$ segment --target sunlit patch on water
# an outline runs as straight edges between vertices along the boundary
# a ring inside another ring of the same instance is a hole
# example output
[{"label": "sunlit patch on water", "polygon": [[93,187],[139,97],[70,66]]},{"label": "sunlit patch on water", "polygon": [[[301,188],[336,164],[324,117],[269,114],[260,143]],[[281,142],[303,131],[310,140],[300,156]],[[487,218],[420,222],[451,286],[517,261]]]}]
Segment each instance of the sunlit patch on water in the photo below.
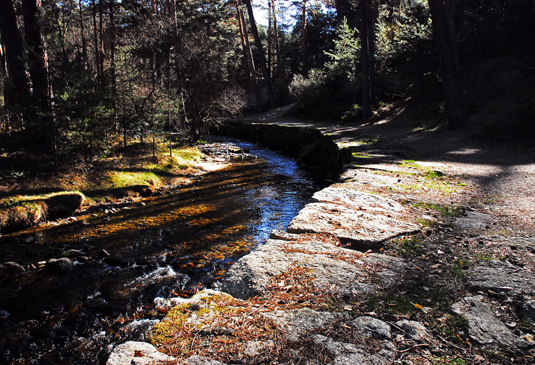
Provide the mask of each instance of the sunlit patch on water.
[{"label": "sunlit patch on water", "polygon": [[[175,190],[164,196],[148,198],[140,202],[118,206],[95,215],[85,214],[67,223],[35,228],[0,238],[0,254],[4,261],[14,261],[24,265],[34,265],[36,269],[0,278],[0,363],[21,364],[104,364],[114,344],[130,340],[142,339],[146,328],[164,317],[164,308],[205,288],[217,288],[218,282],[234,262],[267,239],[272,229],[285,229],[288,223],[309,200],[316,186],[293,160],[251,144],[242,145],[259,157],[204,176],[191,185]],[[62,273],[47,272],[39,262],[60,257],[70,250],[82,251],[85,257],[72,257],[76,263],[70,272]],[[28,236],[36,238],[26,244]]]}]

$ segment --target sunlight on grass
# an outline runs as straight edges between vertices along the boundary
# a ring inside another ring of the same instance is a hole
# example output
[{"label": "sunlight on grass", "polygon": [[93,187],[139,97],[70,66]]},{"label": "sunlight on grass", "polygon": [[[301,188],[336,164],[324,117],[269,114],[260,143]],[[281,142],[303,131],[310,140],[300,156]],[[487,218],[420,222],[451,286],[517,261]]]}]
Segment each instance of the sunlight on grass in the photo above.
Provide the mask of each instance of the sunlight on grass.
[{"label": "sunlight on grass", "polygon": [[119,188],[131,186],[137,186],[141,185],[157,187],[162,185],[162,180],[153,172],[137,172],[115,171],[111,171],[106,174],[107,175],[104,181],[103,180],[103,185],[107,185],[110,187]]}]

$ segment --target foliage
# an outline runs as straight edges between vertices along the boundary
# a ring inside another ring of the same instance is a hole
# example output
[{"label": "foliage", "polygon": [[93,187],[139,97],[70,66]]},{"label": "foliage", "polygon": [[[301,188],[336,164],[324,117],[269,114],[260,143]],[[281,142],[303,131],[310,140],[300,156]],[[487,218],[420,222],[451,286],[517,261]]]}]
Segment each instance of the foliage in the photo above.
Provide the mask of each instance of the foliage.
[{"label": "foliage", "polygon": [[376,36],[377,59],[379,72],[384,72],[393,67],[401,62],[405,62],[411,58],[422,57],[418,54],[432,38],[432,29],[427,2],[422,2],[420,6],[412,7],[409,2],[404,2],[401,6],[392,7],[387,4],[380,5],[378,13]]}]

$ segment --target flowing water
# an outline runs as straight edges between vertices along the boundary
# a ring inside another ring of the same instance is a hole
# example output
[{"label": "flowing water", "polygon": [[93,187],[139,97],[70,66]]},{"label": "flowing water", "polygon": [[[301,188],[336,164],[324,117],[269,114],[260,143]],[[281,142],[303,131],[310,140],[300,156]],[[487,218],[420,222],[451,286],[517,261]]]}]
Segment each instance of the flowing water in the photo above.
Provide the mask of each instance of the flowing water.
[{"label": "flowing water", "polygon": [[[154,307],[155,298],[187,297],[204,288],[214,288],[233,262],[262,243],[273,229],[285,229],[288,223],[309,200],[316,187],[307,173],[299,169],[292,159],[251,144],[240,142],[240,146],[259,157],[203,176],[192,185],[174,190],[164,196],[148,198],[140,202],[109,207],[107,212],[81,215],[73,219],[60,221],[58,226],[32,229],[0,237],[0,262],[11,261],[36,267],[23,273],[0,276],[0,364],[104,364],[114,345],[129,340],[143,340],[146,329],[164,317]],[[42,262],[67,255],[76,263],[73,268],[62,270],[48,270]]]}]

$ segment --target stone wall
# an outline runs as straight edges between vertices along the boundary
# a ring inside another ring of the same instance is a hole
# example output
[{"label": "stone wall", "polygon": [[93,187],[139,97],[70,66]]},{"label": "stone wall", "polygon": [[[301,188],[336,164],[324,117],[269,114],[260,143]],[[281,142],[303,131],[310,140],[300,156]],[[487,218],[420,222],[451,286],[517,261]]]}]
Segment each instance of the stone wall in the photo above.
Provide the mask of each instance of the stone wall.
[{"label": "stone wall", "polygon": [[337,180],[339,175],[343,172],[343,165],[349,161],[351,155],[349,150],[340,149],[334,141],[317,129],[309,127],[290,126],[258,123],[244,120],[240,121],[227,121],[217,133],[230,137],[234,137],[254,142],[278,151],[295,158],[300,166],[310,171],[319,181],[330,183]]}]

